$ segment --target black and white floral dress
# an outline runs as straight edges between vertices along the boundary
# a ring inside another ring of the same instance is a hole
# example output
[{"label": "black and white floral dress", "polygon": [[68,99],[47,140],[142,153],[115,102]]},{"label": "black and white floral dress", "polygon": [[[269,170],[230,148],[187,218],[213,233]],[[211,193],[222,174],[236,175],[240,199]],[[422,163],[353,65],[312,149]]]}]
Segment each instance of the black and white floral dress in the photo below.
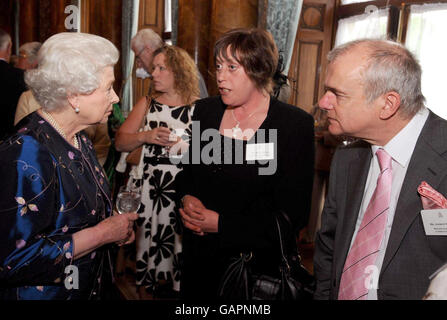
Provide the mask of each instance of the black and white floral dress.
[{"label": "black and white floral dress", "polygon": [[[182,166],[167,155],[166,148],[153,144],[146,144],[143,149],[142,160],[139,165],[132,168],[130,175],[129,184],[142,185],[142,203],[138,212],[141,217],[137,220],[136,245],[136,285],[145,286],[148,291],[152,290],[160,280],[172,283],[172,290],[180,291],[180,265],[182,248],[181,231],[182,227],[174,199],[175,192],[174,187],[174,181],[177,174],[182,170]],[[144,131],[151,130],[161,126],[175,129],[175,133],[185,141],[189,141],[191,134],[191,119],[194,105],[176,106],[163,105],[152,98],[145,122]]]}]

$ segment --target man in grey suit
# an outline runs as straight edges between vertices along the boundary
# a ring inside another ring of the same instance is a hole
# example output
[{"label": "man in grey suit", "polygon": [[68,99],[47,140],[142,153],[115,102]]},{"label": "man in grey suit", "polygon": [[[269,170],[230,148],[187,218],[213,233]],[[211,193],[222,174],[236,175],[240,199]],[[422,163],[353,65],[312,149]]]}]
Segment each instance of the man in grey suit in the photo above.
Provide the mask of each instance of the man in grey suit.
[{"label": "man in grey suit", "polygon": [[[411,53],[402,46],[394,42],[379,40],[359,40],[337,47],[328,54],[329,65],[325,81],[325,93],[319,103],[320,107],[328,112],[329,130],[332,134],[356,137],[358,141],[338,149],[332,161],[328,194],[322,216],[321,228],[317,235],[314,259],[314,268],[317,284],[315,299],[422,299],[430,283],[429,276],[447,261],[447,237],[442,235],[427,235],[424,229],[421,197],[418,193],[418,187],[423,180],[443,195],[447,195],[447,122],[424,107],[424,98],[421,92],[421,68]],[[379,199],[378,203],[384,207],[374,218],[366,218],[372,210],[369,206],[379,188],[379,180],[387,169],[390,176],[387,196]],[[365,232],[380,219],[384,222],[380,232],[374,229],[371,234],[378,245],[372,251],[369,245],[373,240],[362,241]],[[390,159],[390,167],[384,170],[378,156],[379,151],[387,154]],[[372,262],[357,269],[357,274],[353,270],[368,258]],[[355,291],[353,283],[364,284]]]}]

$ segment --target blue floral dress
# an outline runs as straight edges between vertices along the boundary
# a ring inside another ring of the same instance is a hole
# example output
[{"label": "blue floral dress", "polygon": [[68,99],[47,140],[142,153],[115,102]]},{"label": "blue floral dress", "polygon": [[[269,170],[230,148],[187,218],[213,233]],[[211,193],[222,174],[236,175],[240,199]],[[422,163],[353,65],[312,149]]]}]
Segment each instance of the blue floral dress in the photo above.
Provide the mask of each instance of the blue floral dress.
[{"label": "blue floral dress", "polygon": [[19,123],[19,131],[0,145],[0,300],[9,299],[17,300],[28,299],[62,300],[69,299],[93,299],[101,297],[104,286],[111,283],[111,253],[108,247],[102,247],[83,257],[73,261],[73,234],[83,229],[91,227],[109,216],[112,208],[108,183],[102,168],[97,161],[92,144],[84,133],[79,134],[80,151],[73,147],[46,121],[34,112]]},{"label": "blue floral dress", "polygon": [[[168,155],[165,148],[154,144],[148,144],[143,147],[142,158],[139,165],[132,168],[130,175],[129,184],[142,186],[142,203],[138,212],[140,217],[137,221],[136,244],[136,284],[145,287],[150,293],[160,280],[167,282],[173,290],[180,291],[180,268],[182,247],[181,230],[181,223],[175,201],[175,193],[174,182],[176,175],[183,169],[179,161],[171,161],[173,157]],[[171,129],[185,141],[189,141],[191,134],[191,119],[194,105],[176,106],[169,106],[152,99],[145,121],[144,131],[151,130],[158,127],[167,127]],[[182,156],[173,156],[178,158]]]}]

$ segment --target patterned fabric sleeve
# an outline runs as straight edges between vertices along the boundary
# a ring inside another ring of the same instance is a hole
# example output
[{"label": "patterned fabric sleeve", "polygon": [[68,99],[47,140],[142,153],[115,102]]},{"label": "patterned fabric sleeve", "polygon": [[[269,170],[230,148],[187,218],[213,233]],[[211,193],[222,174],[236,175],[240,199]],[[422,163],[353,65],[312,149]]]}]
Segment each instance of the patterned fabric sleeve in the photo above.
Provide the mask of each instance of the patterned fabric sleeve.
[{"label": "patterned fabric sleeve", "polygon": [[0,152],[2,156],[0,160],[0,187],[1,191],[0,196],[0,285],[11,287],[51,284],[56,284],[63,280],[65,267],[72,263],[73,249],[72,234],[66,234],[64,229],[55,230],[56,221],[60,210],[58,192],[59,180],[57,163],[46,149],[41,146],[36,140],[28,136],[24,136],[0,145]]}]

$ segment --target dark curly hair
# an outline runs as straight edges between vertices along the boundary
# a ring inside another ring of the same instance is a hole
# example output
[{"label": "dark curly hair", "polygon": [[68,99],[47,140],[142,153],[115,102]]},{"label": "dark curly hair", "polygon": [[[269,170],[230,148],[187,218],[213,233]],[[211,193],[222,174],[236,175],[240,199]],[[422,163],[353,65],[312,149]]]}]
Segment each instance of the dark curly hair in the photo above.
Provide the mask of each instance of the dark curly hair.
[{"label": "dark curly hair", "polygon": [[288,78],[284,73],[283,75],[284,66],[283,61],[283,57],[281,53],[279,53],[279,56],[277,68],[273,77],[274,86],[273,89],[273,96],[278,99],[282,87],[287,85]]}]

